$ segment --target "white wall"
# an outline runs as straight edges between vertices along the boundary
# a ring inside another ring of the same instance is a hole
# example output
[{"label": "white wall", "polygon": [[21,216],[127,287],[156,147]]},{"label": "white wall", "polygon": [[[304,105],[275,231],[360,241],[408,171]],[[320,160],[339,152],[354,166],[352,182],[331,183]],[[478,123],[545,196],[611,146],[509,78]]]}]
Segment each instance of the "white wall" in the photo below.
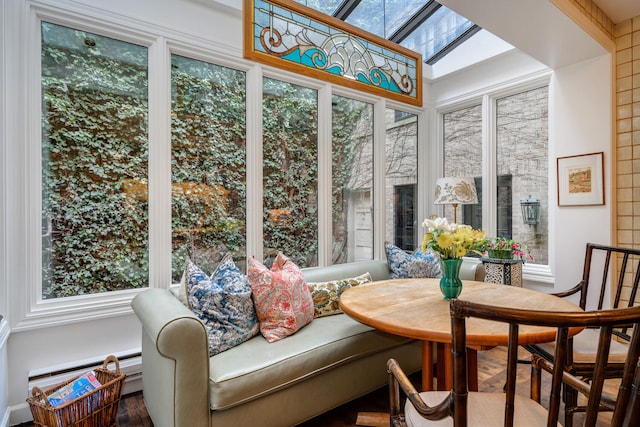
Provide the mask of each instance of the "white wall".
[{"label": "white wall", "polygon": [[7,344],[10,332],[8,322],[4,319],[0,319],[0,427],[5,427],[9,425],[9,419],[10,415],[9,408],[9,398],[8,393],[9,389],[8,378],[9,367],[7,349],[9,344]]},{"label": "white wall", "polygon": [[[582,273],[582,265],[586,242],[610,244],[613,220],[611,212],[612,166],[611,140],[612,134],[611,56],[607,54],[594,59],[556,70],[551,80],[550,103],[550,161],[549,170],[553,172],[549,182],[554,183],[554,187],[550,188],[550,206],[555,207],[549,216],[553,251],[550,255],[554,262],[553,269],[556,280],[555,291],[565,290],[577,284]],[[555,161],[557,157],[604,151],[605,206],[557,206],[556,167]]]},{"label": "white wall", "polygon": [[[14,331],[9,336],[6,347],[0,347],[0,418],[7,406],[11,413],[11,425],[31,419],[26,403],[28,371],[50,366],[127,351],[140,345],[140,326],[134,315],[129,312],[115,316]],[[13,162],[13,156],[20,154],[21,140],[7,137],[7,132],[25,136],[18,127],[25,126],[19,115],[27,109],[24,100],[27,70],[22,69],[21,53],[15,48],[25,35],[22,30],[28,0],[2,0],[2,8],[8,14],[1,28],[1,39],[14,48],[9,52],[2,52],[2,85],[3,101],[12,108],[4,108],[0,124],[4,124],[0,144],[2,181],[0,231],[6,231],[7,250],[0,252],[2,256],[0,274],[0,309],[5,309],[10,324],[17,322],[9,308],[29,304],[20,290],[32,285],[25,280],[24,261],[32,255],[23,238],[29,231],[15,224],[23,224],[21,217],[27,214],[20,190],[25,184],[16,179],[22,164]],[[229,57],[241,57],[242,28],[239,10],[208,0],[76,0],[33,0],[34,4],[54,6],[58,9],[77,9],[101,21],[106,13],[134,27],[140,23],[154,27],[159,35],[170,29],[175,37],[183,36],[203,48],[226,45]],[[556,71],[552,79],[551,129],[552,161],[555,156],[605,150],[605,158],[609,158],[610,124],[609,85],[611,73],[605,57]],[[600,208],[556,208],[548,217],[557,219],[551,223],[554,261],[552,267],[561,289],[568,280],[578,274],[584,245],[587,240],[608,241],[610,228],[609,199],[607,194],[607,206]],[[544,66],[522,55],[516,53],[497,58],[493,65],[485,64],[473,71],[462,71],[447,79],[440,79],[431,87],[429,96],[433,103],[511,79],[541,72]],[[549,194],[551,206],[556,206],[554,191]],[[549,183],[555,183],[555,176],[550,176]],[[549,167],[555,174],[555,162]],[[606,167],[608,184],[610,167]],[[224,0],[225,4],[241,3]]]},{"label": "white wall", "polygon": [[[5,427],[9,425],[9,394],[7,344],[10,331],[8,320],[3,317],[0,321],[0,427]],[[6,316],[8,305],[8,293],[6,275],[6,259],[5,255],[7,250],[6,233],[5,209],[1,208],[0,213],[0,315]],[[0,118],[0,207],[4,206],[6,181],[4,162],[6,158],[5,149],[5,115],[1,113]],[[5,66],[6,38],[3,34],[0,38],[0,111],[6,111],[7,103],[5,93]],[[6,28],[6,0],[1,0],[0,5],[0,28]]]}]

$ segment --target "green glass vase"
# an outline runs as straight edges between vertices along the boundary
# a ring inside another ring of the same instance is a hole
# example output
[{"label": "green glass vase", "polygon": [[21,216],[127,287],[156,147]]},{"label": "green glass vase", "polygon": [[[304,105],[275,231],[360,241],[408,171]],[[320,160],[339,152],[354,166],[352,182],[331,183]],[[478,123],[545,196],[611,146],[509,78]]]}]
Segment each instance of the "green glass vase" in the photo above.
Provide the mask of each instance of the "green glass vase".
[{"label": "green glass vase", "polygon": [[462,290],[462,282],[459,276],[460,268],[462,263],[462,259],[441,259],[440,262],[441,269],[440,288],[445,300],[450,300],[451,298],[455,298],[459,296]]}]

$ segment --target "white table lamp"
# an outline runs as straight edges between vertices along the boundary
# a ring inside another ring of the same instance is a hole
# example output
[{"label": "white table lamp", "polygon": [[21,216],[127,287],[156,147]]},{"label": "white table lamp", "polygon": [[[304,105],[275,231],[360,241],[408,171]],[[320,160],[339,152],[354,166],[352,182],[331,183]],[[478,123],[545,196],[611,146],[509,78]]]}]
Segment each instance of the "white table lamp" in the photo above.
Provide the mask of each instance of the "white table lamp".
[{"label": "white table lamp", "polygon": [[478,199],[474,179],[471,177],[445,177],[441,178],[438,178],[436,183],[434,204],[449,204],[453,205],[454,213],[454,223],[457,223],[457,208],[458,204],[474,204],[478,203]]}]

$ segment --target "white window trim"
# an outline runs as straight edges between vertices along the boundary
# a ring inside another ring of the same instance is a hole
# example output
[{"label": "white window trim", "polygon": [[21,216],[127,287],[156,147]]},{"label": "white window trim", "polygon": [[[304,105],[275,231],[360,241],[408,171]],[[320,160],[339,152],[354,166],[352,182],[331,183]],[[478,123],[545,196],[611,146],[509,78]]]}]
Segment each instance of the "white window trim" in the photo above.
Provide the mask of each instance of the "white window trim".
[{"label": "white window trim", "polygon": [[[495,105],[496,100],[550,84],[551,75],[550,71],[543,71],[503,84],[480,89],[464,96],[440,102],[435,107],[438,158],[443,160],[444,152],[444,138],[443,119],[444,115],[450,112],[477,105],[482,105],[482,129],[483,157],[482,161],[483,181],[482,189],[483,197],[483,229],[490,235],[495,235],[496,231],[497,213],[495,208],[497,201],[497,182],[496,166],[494,160],[496,156],[496,128]],[[537,284],[552,285],[555,281],[551,264],[546,265],[529,263],[524,263],[523,268],[523,279],[527,282],[533,282]],[[548,237],[549,244],[548,255],[551,262],[551,250],[554,237],[551,233]],[[439,162],[437,166],[438,177],[443,175],[443,163]],[[435,179],[432,178],[430,188],[435,188]],[[436,207],[442,215],[443,207]],[[549,183],[553,182],[550,175]],[[548,206],[552,206],[550,199]],[[552,194],[549,190],[548,195]]]},{"label": "white window trim", "polygon": [[[63,9],[58,2],[35,1],[22,4],[13,3],[6,15],[21,18],[3,34],[11,34],[17,42],[7,46],[6,58],[15,58],[14,63],[19,65],[10,68],[7,79],[12,78],[12,94],[7,94],[7,99],[17,100],[2,118],[13,125],[5,130],[4,141],[14,141],[6,146],[9,181],[20,183],[7,190],[7,223],[12,224],[12,234],[7,236],[6,245],[14,250],[4,258],[8,266],[7,283],[15,284],[7,288],[7,316],[13,331],[29,330],[49,326],[130,314],[132,298],[146,288],[46,300],[42,300],[41,247],[41,95],[40,84],[41,72],[40,26],[42,20],[148,47],[149,75],[149,141],[153,141],[153,154],[149,156],[150,199],[149,220],[149,286],[168,288],[171,282],[171,254],[170,209],[160,209],[170,205],[170,193],[162,189],[170,187],[170,122],[166,120],[170,113],[170,95],[168,91],[170,76],[170,49],[174,48],[188,54],[255,74],[255,65],[241,59],[241,53],[221,44],[217,45],[123,16],[94,10],[86,6],[68,3]],[[23,93],[17,96],[18,87]]]},{"label": "white window trim", "polygon": [[[1,119],[8,125],[4,131],[7,171],[5,222],[11,225],[5,244],[10,249],[3,259],[7,266],[7,317],[14,332],[77,322],[131,314],[130,300],[146,288],[46,300],[42,300],[41,247],[41,96],[40,85],[41,73],[40,24],[42,20],[145,46],[149,49],[149,200],[149,287],[167,288],[171,286],[171,225],[170,194],[166,189],[171,185],[170,155],[171,147],[170,122],[166,120],[170,113],[171,103],[169,90],[171,54],[183,55],[247,72],[247,164],[262,164],[262,97],[260,89],[263,77],[270,77],[318,90],[319,114],[319,127],[318,143],[323,147],[331,142],[331,98],[334,94],[368,102],[374,105],[374,116],[382,117],[377,123],[374,132],[374,147],[382,147],[374,161],[374,203],[376,207],[374,223],[374,259],[384,259],[385,212],[384,207],[384,148],[386,133],[383,115],[387,107],[402,110],[419,116],[419,138],[426,134],[420,127],[428,123],[425,110],[360,92],[244,60],[240,50],[121,15],[62,0],[35,0],[30,2],[9,2],[7,17],[15,22],[2,32],[18,42],[6,46],[5,59],[14,63],[4,78],[13,84],[7,86],[6,100],[16,100]],[[262,169],[247,167],[247,254],[262,259]],[[328,265],[331,257],[331,204],[319,204],[319,231],[319,265]],[[331,169],[331,151],[319,148],[319,172]],[[331,173],[327,173],[319,182],[319,198],[330,193]],[[424,152],[419,142],[418,155]]]}]

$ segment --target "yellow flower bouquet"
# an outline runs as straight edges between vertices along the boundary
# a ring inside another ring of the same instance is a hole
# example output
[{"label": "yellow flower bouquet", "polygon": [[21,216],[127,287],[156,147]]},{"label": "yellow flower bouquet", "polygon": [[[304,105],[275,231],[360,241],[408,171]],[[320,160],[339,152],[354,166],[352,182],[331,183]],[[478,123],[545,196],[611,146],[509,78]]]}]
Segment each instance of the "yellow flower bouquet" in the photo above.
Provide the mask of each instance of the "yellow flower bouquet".
[{"label": "yellow flower bouquet", "polygon": [[481,230],[476,230],[469,226],[464,224],[449,223],[446,218],[437,217],[425,219],[423,225],[427,230],[422,243],[423,252],[429,249],[439,255],[441,259],[460,259],[469,252],[473,252],[482,255],[486,247],[487,241],[486,233]]}]

